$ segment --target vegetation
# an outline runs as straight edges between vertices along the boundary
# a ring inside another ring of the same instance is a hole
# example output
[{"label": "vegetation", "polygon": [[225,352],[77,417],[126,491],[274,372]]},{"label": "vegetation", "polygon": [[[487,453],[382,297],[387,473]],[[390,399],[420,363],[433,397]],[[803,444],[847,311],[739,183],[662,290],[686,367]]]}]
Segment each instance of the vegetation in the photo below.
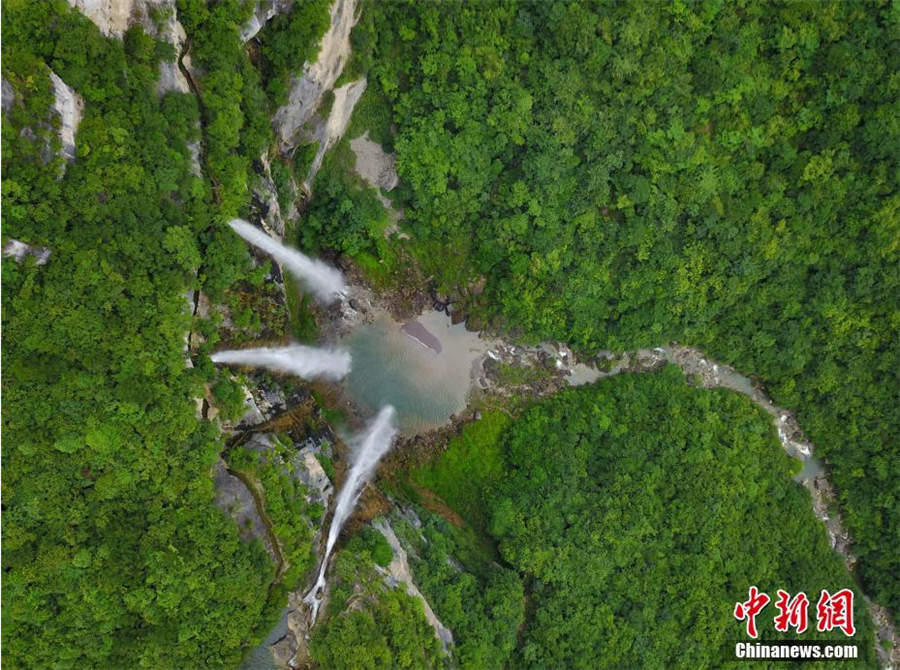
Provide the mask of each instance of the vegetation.
[{"label": "vegetation", "polygon": [[376,190],[361,183],[354,171],[354,157],[348,143],[344,140],[327,155],[315,182],[315,197],[311,202],[304,224],[301,229],[301,243],[305,248],[315,249],[326,247],[354,256],[377,245],[389,223],[387,213],[378,199]]},{"label": "vegetation", "polygon": [[[681,667],[687,668],[730,667],[736,641],[744,639],[742,625],[731,616],[734,603],[746,600],[749,585],[772,594],[779,588],[817,598],[820,589],[854,586],[839,557],[831,550],[824,529],[810,515],[809,493],[790,480],[790,461],[778,443],[767,415],[743,398],[727,391],[706,391],[687,386],[679,370],[672,365],[657,375],[620,375],[591,387],[563,392],[528,409],[481,450],[473,450],[471,434],[496,434],[474,428],[466,439],[457,440],[435,464],[431,476],[440,483],[456,480],[460,453],[469,459],[470,491],[483,491],[491,536],[498,542],[501,558],[523,578],[528,590],[528,615],[516,649],[507,661],[498,651],[511,645],[491,644],[498,655],[470,667],[562,668]],[[439,617],[473,619],[481,607],[490,608],[491,588],[468,588],[462,610],[452,599],[448,577],[471,579],[447,566],[447,543],[428,526],[421,548],[426,558],[414,566]],[[857,590],[855,620],[862,668],[874,665],[871,622]],[[460,651],[488,628],[456,625]],[[758,618],[761,639],[775,639],[771,607]],[[517,626],[510,600],[497,631],[509,637]],[[495,476],[497,452],[502,456],[502,477]],[[512,577],[502,577],[507,590],[516,588]],[[800,638],[813,639],[823,636],[807,630]]]},{"label": "vegetation", "polygon": [[[564,340],[584,352],[658,345],[671,340],[690,343],[762,380],[778,405],[791,407],[829,464],[868,594],[900,612],[900,555],[891,548],[900,531],[900,405],[897,401],[900,315],[898,153],[900,125],[897,120],[900,17],[889,2],[658,3],[558,2],[419,3],[411,1],[367,4],[354,34],[355,67],[369,76],[363,106],[379,137],[392,122],[408,231],[418,258],[443,292],[459,296],[473,277],[488,277],[481,297],[466,296],[460,306],[504,329],[532,338]],[[344,248],[326,235],[328,246]]]},{"label": "vegetation", "polygon": [[[63,3],[3,3],[3,74],[20,100],[3,122],[4,234],[52,249],[47,265],[3,259],[3,635],[4,661],[12,667],[115,668],[223,667],[236,665],[263,608],[262,594],[275,573],[261,547],[240,542],[236,526],[214,507],[211,471],[220,447],[215,427],[194,417],[194,399],[217,374],[207,362],[188,370],[182,348],[191,323],[185,300],[211,224],[206,184],[192,175],[187,141],[195,140],[199,112],[191,97],[174,93],[156,97],[159,49],[135,28],[123,42],[104,39],[93,24]],[[78,131],[75,161],[65,166],[55,156],[55,132],[41,125],[51,118],[48,66],[85,98],[84,117]]]},{"label": "vegetation", "polygon": [[[377,286],[422,272],[463,311],[526,340],[557,339],[584,353],[685,341],[761,380],[778,404],[791,408],[829,463],[867,594],[899,612],[900,452],[898,263],[900,259],[898,12],[889,2],[657,3],[504,1],[436,3],[364,2],[345,78],[367,75],[369,85],[352,125],[396,153],[408,242],[384,238],[391,223],[374,190],[356,178],[346,140],[327,155],[294,238],[309,252],[332,251],[351,258]],[[255,160],[274,144],[269,120],[303,61],[311,58],[328,23],[327,0],[298,1],[245,46],[238,39],[253,2],[177,0],[178,17],[188,34],[191,94],[158,93],[159,63],[174,51],[136,26],[112,40],[64,1],[3,0],[2,75],[16,96],[2,123],[3,236],[51,249],[47,264],[3,259],[3,646],[10,668],[235,668],[312,565],[310,520],[322,518],[283,467],[290,454],[282,447],[264,457],[239,447],[228,453],[229,465],[257,483],[289,567],[279,578],[262,544],[241,542],[236,525],[215,507],[211,473],[223,448],[218,428],[195,414],[195,399],[210,395],[224,419],[243,412],[243,385],[207,358],[223,333],[221,312],[192,319],[189,290],[229,308],[234,342],[288,334],[310,342],[319,332],[307,298],[287,286],[288,309],[261,289],[268,266],[252,268],[246,246],[224,223],[249,213]],[[790,481],[791,463],[777,445],[768,419],[741,397],[689,388],[676,369],[653,375],[618,377],[507,413],[493,408],[459,434],[436,461],[411,471],[407,490],[436,510],[443,500],[462,517],[420,510],[421,530],[395,519],[418,584],[456,640],[451,661],[444,656],[419,602],[383,579],[394,552],[372,527],[355,536],[336,557],[330,603],[310,640],[312,660],[324,668],[586,668],[727,666],[741,630],[730,609],[753,586],[808,593],[854,585],[809,512],[808,493]],[[76,90],[86,103],[72,162],[60,157],[50,71]],[[313,144],[270,162],[280,204],[286,211],[316,149]],[[857,590],[856,625],[861,667],[873,664],[871,626]],[[534,383],[521,369],[498,365],[497,375],[510,384]],[[344,421],[334,403],[314,394],[325,421]],[[762,638],[778,638],[764,615]],[[191,164],[198,147],[203,177]],[[466,290],[484,276],[484,291]]]},{"label": "vegetation", "polygon": [[481,670],[509,667],[517,642],[517,633],[524,621],[525,605],[522,580],[515,571],[499,565],[463,531],[437,516],[424,510],[419,510],[424,525],[418,531],[404,521],[394,524],[398,534],[402,534],[414,550],[410,557],[417,584],[443,622],[454,633],[453,665],[462,669]]},{"label": "vegetation", "polygon": [[[305,501],[305,489],[291,474],[292,449],[275,440],[276,444],[273,449],[265,453],[241,447],[228,451],[228,464],[232,469],[251,476],[259,483],[263,493],[265,511],[272,523],[272,530],[281,543],[288,566],[286,571],[281,577],[280,591],[285,595],[298,586],[309,570],[316,566],[312,549],[313,531],[309,521],[315,512]],[[279,596],[273,604],[279,609],[283,604]]]},{"label": "vegetation", "polygon": [[354,537],[335,559],[330,588],[330,600],[325,617],[314,629],[310,641],[311,656],[320,667],[337,670],[358,670],[363,668],[374,670],[423,670],[440,667],[441,647],[425,617],[421,601],[406,594],[401,588],[393,589],[386,586],[381,575],[373,569],[384,546],[372,535],[378,531],[370,530]]},{"label": "vegetation", "polygon": [[298,71],[298,64],[315,61],[320,39],[329,26],[329,0],[303,0],[296,3],[292,10],[286,13],[277,15],[267,23],[257,38],[261,43],[261,60],[260,67],[265,83],[266,90],[274,107],[285,103],[287,99],[290,75]]},{"label": "vegetation", "polygon": [[424,465],[410,472],[410,480],[434,492],[458,512],[480,533],[486,532],[488,525],[487,511],[482,502],[503,476],[504,461],[499,445],[499,438],[509,426],[511,419],[506,413],[498,410],[485,411],[480,420],[464,425],[460,435],[449,442],[445,451],[438,462]]}]

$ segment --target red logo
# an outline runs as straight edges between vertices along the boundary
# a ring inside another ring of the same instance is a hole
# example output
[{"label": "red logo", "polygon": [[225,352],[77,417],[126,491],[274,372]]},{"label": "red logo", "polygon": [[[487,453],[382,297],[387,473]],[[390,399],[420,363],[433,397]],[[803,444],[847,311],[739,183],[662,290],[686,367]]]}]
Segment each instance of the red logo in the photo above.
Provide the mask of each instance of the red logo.
[{"label": "red logo", "polygon": [[749,596],[748,600],[742,603],[736,603],[734,610],[734,616],[738,621],[746,619],[746,623],[747,635],[753,638],[757,638],[758,634],[755,617],[770,601],[769,596],[759,592],[756,586],[749,587]]},{"label": "red logo", "polygon": [[[816,631],[827,632],[837,629],[852,637],[855,633],[853,618],[853,592],[846,588],[832,594],[823,588],[816,607]],[[807,631],[809,600],[804,592],[800,592],[793,596],[782,589],[778,589],[775,603],[778,613],[774,618],[775,631],[787,632],[793,628],[800,635]],[[733,615],[739,621],[746,621],[746,629],[748,637],[758,638],[756,616],[772,601],[768,595],[759,591],[756,586],[750,586],[748,592],[748,600],[735,604]]]},{"label": "red logo", "polygon": [[831,595],[828,591],[823,589],[817,605],[817,631],[824,632],[839,628],[848,636],[852,636],[856,633],[853,621],[853,591],[845,588]]},{"label": "red logo", "polygon": [[787,632],[790,628],[794,628],[798,634],[802,634],[808,627],[808,611],[809,601],[805,593],[801,592],[791,599],[788,592],[779,589],[777,592],[778,598],[775,603],[779,613],[774,619],[775,630],[781,632]]}]

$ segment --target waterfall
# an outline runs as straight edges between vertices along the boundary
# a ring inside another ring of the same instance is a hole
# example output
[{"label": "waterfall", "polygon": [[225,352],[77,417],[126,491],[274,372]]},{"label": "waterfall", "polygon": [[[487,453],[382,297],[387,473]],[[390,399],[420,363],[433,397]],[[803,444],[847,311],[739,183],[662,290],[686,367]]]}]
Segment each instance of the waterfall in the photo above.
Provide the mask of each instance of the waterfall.
[{"label": "waterfall", "polygon": [[344,293],[346,288],[342,274],[336,269],[321,261],[312,259],[298,251],[285,246],[248,222],[241,219],[233,219],[229,224],[234,231],[245,240],[271,256],[285,267],[296,277],[304,281],[320,301],[327,304]]},{"label": "waterfall", "polygon": [[395,411],[391,405],[385,405],[364,432],[351,441],[355,454],[354,460],[343,486],[338,495],[334,515],[329,532],[325,551],[316,583],[304,599],[312,607],[312,622],[315,622],[321,602],[321,592],[325,584],[325,574],[329,557],[345,522],[349,517],[366,482],[372,475],[378,462],[389,450],[396,432],[393,422]]},{"label": "waterfall", "polygon": [[350,371],[351,359],[350,354],[343,350],[313,348],[301,345],[294,345],[278,348],[257,348],[216,352],[210,358],[215,363],[219,363],[263,367],[280,372],[285,372],[308,380],[316,378],[341,379]]}]

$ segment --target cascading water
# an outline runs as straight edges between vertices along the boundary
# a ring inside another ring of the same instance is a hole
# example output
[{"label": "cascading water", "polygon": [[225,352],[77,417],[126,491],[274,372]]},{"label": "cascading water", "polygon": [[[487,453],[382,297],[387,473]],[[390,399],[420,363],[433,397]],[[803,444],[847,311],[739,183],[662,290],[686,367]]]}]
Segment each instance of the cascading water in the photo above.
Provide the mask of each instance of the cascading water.
[{"label": "cascading water", "polygon": [[349,517],[366,482],[372,475],[378,462],[389,450],[396,432],[394,425],[395,410],[391,405],[385,405],[364,432],[352,441],[351,445],[355,452],[355,457],[345,482],[338,496],[334,516],[330,527],[324,554],[316,583],[304,599],[312,609],[311,623],[315,622],[321,602],[321,595],[325,582],[325,574],[329,557],[345,522]]},{"label": "cascading water", "polygon": [[323,378],[339,380],[349,373],[351,365],[351,355],[343,350],[314,348],[301,345],[293,345],[279,348],[258,348],[222,351],[213,354],[210,359],[215,363],[219,363],[263,367],[280,372],[285,372],[309,380],[316,378]]},{"label": "cascading water", "polygon": [[240,237],[270,255],[277,261],[283,265],[296,277],[303,280],[320,301],[327,304],[344,294],[346,287],[342,274],[336,269],[327,264],[309,257],[294,249],[285,246],[248,222],[241,219],[234,219],[228,224]]}]

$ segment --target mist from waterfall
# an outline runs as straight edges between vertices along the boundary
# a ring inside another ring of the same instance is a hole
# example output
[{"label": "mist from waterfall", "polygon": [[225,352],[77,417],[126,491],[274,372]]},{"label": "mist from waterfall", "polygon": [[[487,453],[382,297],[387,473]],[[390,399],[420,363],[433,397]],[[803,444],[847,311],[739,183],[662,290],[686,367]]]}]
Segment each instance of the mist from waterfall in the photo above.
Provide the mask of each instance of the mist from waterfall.
[{"label": "mist from waterfall", "polygon": [[329,532],[325,551],[316,583],[304,599],[312,608],[312,622],[315,622],[321,602],[320,594],[325,584],[325,576],[328,560],[343,526],[349,517],[366,483],[372,475],[378,462],[389,450],[397,431],[394,425],[395,410],[391,405],[385,405],[363,433],[351,441],[351,447],[354,452],[354,460],[343,486],[338,495],[334,514]]},{"label": "mist from waterfall", "polygon": [[304,282],[320,301],[327,304],[344,294],[346,287],[342,273],[335,268],[321,261],[312,259],[298,251],[282,244],[268,235],[263,231],[242,219],[234,219],[228,224],[240,237],[271,256],[295,276]]},{"label": "mist from waterfall", "polygon": [[216,363],[262,367],[279,372],[285,372],[307,380],[318,378],[338,380],[349,374],[351,363],[351,356],[346,350],[316,348],[300,345],[293,345],[279,348],[257,348],[223,351],[212,354],[211,360]]}]

